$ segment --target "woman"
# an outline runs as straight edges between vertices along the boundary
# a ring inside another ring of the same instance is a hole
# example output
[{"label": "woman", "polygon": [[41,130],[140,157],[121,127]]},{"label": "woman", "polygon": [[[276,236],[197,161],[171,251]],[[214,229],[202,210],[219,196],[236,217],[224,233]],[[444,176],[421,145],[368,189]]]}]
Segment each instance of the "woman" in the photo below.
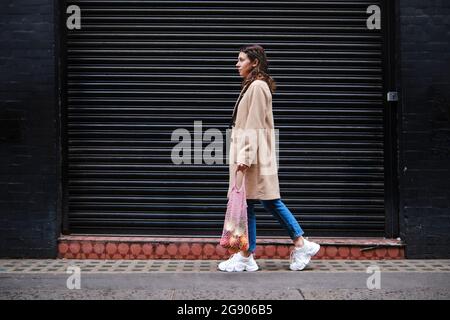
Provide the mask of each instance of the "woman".
[{"label": "woman", "polygon": [[255,271],[259,268],[253,256],[256,246],[256,218],[254,212],[254,205],[258,202],[277,219],[288,232],[293,242],[295,247],[291,254],[290,270],[303,270],[310,260],[319,251],[320,246],[303,238],[303,231],[293,215],[280,199],[276,159],[274,126],[272,108],[272,94],[275,89],[275,83],[269,74],[267,58],[264,49],[258,45],[251,45],[241,48],[236,66],[242,79],[242,90],[234,110],[231,125],[232,129],[230,151],[230,180],[228,196],[235,181],[238,189],[244,182],[247,194],[247,205],[249,240],[249,247],[247,251],[241,251],[233,255],[226,261],[221,262],[218,267],[222,271],[234,272],[247,271]]}]

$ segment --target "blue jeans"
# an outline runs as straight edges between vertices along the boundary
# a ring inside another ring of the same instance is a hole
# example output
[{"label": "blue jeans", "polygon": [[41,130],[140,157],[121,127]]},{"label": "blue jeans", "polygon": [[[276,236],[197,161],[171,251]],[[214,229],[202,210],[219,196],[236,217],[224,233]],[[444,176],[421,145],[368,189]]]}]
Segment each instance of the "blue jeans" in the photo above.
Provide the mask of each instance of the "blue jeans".
[{"label": "blue jeans", "polygon": [[267,211],[271,213],[280,223],[287,231],[291,239],[294,240],[298,237],[303,235],[304,233],[302,229],[293,215],[290,211],[280,199],[268,200],[256,200],[248,199],[247,202],[248,227],[249,237],[249,247],[248,251],[253,253],[256,248],[256,216],[254,212],[254,205],[259,201]]}]

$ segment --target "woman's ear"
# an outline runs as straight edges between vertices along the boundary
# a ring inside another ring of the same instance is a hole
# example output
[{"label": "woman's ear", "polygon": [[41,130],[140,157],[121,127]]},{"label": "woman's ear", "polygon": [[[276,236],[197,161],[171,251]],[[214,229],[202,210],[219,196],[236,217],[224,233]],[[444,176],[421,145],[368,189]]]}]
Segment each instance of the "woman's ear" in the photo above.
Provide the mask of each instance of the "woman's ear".
[{"label": "woman's ear", "polygon": [[258,67],[259,62],[260,61],[256,58],[254,61],[253,65],[252,66],[254,69],[257,65]]}]

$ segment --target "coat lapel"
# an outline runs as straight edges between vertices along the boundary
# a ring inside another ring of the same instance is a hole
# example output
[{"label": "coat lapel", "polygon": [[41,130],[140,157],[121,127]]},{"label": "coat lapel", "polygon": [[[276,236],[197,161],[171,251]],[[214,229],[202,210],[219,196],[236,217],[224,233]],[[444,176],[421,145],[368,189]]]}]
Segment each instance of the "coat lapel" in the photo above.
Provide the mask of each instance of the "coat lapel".
[{"label": "coat lapel", "polygon": [[234,126],[237,113],[238,106],[243,96],[247,90],[251,83],[242,89],[234,107],[231,120],[229,127],[230,128],[232,128]]}]

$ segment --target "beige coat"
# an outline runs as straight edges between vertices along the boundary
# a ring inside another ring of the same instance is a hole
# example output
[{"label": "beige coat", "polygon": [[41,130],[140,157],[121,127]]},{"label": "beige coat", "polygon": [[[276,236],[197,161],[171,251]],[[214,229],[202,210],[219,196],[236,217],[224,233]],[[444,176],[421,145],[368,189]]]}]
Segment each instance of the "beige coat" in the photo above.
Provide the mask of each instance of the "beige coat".
[{"label": "beige coat", "polygon": [[274,123],[272,109],[272,95],[267,83],[262,80],[255,80],[251,84],[243,96],[238,106],[235,124],[231,132],[229,156],[229,170],[230,174],[229,181],[228,197],[234,183],[237,163],[242,163],[248,166],[245,177],[245,183],[247,195],[247,199],[271,200],[280,198],[278,175],[278,169],[276,153]]}]

